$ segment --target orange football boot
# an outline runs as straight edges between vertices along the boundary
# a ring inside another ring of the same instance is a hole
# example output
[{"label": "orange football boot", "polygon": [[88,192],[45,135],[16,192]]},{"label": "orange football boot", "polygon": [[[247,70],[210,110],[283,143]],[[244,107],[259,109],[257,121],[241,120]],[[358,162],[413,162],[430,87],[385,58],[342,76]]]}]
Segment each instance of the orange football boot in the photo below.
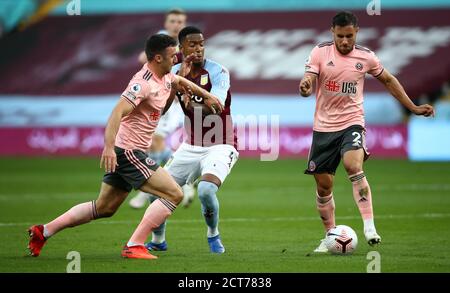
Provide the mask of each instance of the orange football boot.
[{"label": "orange football boot", "polygon": [[125,258],[142,259],[157,259],[158,257],[153,255],[148,252],[147,248],[143,245],[139,245],[137,246],[131,246],[133,247],[124,246],[124,247],[122,251],[121,256]]}]

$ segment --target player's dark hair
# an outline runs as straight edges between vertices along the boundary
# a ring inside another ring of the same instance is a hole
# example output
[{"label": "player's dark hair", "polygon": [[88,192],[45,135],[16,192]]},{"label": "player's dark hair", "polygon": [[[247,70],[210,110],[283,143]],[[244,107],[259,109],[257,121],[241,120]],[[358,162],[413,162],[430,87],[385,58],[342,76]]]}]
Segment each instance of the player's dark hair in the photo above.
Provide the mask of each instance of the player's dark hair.
[{"label": "player's dark hair", "polygon": [[345,26],[352,25],[355,27],[359,26],[358,25],[358,20],[356,16],[351,12],[349,11],[339,11],[333,18],[332,23],[332,27],[339,26],[343,27]]},{"label": "player's dark hair", "polygon": [[178,44],[177,43],[175,39],[165,34],[156,34],[149,37],[146,42],[145,51],[148,60],[150,61],[158,54],[162,54],[166,48],[170,47],[174,47]]},{"label": "player's dark hair", "polygon": [[179,8],[174,8],[176,9],[172,9],[166,12],[165,16],[166,20],[168,16],[172,14],[177,15],[183,15],[187,16],[187,14],[184,10]]},{"label": "player's dark hair", "polygon": [[179,43],[181,44],[188,35],[193,34],[202,34],[202,32],[199,28],[192,26],[188,26],[184,28],[179,32],[178,37]]}]

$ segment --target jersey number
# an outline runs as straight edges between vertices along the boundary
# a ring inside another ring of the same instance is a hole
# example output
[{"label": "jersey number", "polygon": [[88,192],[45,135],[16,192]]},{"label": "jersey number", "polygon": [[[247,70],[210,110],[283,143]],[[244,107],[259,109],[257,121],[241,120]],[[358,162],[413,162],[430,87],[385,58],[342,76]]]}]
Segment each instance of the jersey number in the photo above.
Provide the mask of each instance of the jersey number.
[{"label": "jersey number", "polygon": [[355,137],[353,140],[354,143],[352,144],[355,146],[361,146],[362,141],[361,140],[361,134],[357,132],[354,132],[353,131],[352,136],[356,136]]}]

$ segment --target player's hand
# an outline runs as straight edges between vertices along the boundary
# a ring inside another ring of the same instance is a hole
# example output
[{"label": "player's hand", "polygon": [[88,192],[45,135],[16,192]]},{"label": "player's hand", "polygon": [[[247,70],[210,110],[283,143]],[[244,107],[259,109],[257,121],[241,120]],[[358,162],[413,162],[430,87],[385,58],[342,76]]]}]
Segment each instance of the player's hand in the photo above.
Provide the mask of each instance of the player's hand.
[{"label": "player's hand", "polygon": [[207,105],[214,115],[215,114],[219,114],[224,110],[224,106],[223,106],[218,98],[211,94],[206,97],[204,97],[204,104]]},{"label": "player's hand", "polygon": [[180,91],[182,94],[183,102],[186,109],[188,108],[190,102],[193,95],[193,91],[192,91],[191,87],[187,86],[181,86]]},{"label": "player's hand", "polygon": [[192,66],[193,59],[195,58],[195,54],[193,53],[184,58],[182,63],[178,74],[181,76],[185,77],[190,73]]},{"label": "player's hand", "polygon": [[108,147],[105,146],[102,153],[100,164],[100,168],[104,167],[104,168],[107,173],[114,172],[115,172],[116,166],[118,165],[117,163],[117,159],[116,154],[114,150],[114,148]]},{"label": "player's hand", "polygon": [[421,115],[427,117],[431,116],[434,117],[435,115],[434,107],[428,104],[423,104],[425,105],[421,105],[417,106],[411,110],[414,114],[419,115]]},{"label": "player's hand", "polygon": [[299,86],[300,92],[302,96],[308,96],[311,94],[312,90],[312,81],[310,76],[305,76],[301,81]]}]

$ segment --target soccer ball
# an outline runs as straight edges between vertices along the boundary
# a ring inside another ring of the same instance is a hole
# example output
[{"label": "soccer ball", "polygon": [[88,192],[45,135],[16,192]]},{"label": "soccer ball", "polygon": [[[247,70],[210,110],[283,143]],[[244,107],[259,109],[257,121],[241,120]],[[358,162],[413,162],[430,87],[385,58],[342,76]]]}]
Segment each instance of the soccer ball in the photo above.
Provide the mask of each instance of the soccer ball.
[{"label": "soccer ball", "polygon": [[195,187],[193,183],[188,183],[182,186],[183,194],[183,199],[180,205],[186,208],[190,206],[193,201],[195,197],[195,191],[196,193]]},{"label": "soccer ball", "polygon": [[348,226],[344,225],[339,225],[331,229],[327,232],[325,240],[325,244],[329,252],[336,254],[350,254],[356,249],[358,241],[357,236],[354,230]]}]

